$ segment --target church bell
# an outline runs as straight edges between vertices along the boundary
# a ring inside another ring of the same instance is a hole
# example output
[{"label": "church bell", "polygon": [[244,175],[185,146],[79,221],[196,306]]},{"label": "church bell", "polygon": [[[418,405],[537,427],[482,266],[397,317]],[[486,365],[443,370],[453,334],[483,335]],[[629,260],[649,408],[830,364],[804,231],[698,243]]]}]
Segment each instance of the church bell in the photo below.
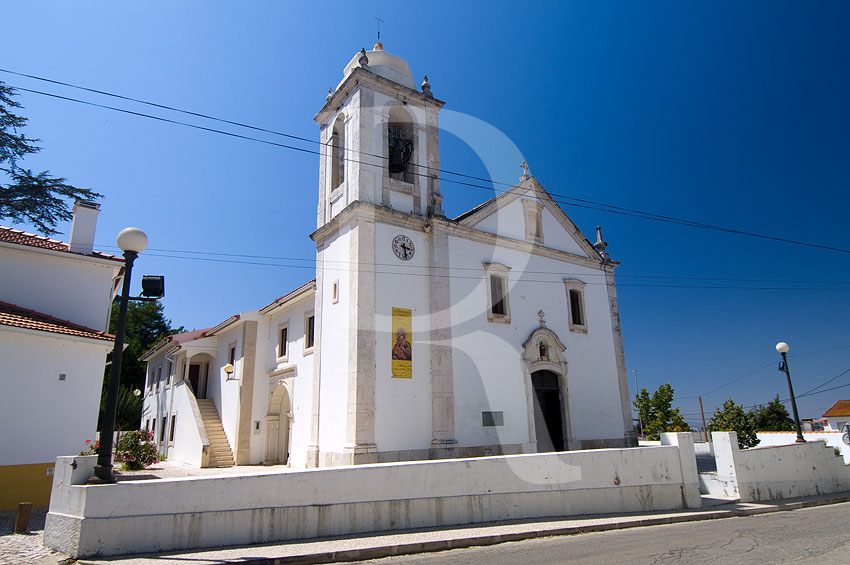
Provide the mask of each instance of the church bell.
[{"label": "church bell", "polygon": [[412,152],[413,146],[412,141],[403,137],[402,128],[398,127],[389,127],[388,151],[389,173],[402,173],[406,171]]}]

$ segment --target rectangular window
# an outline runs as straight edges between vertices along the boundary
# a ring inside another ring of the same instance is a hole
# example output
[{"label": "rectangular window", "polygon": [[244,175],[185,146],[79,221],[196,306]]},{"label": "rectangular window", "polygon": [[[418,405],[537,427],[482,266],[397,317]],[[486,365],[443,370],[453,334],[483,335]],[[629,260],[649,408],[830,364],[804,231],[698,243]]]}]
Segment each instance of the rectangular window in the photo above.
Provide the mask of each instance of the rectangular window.
[{"label": "rectangular window", "polygon": [[228,361],[231,365],[235,365],[236,353],[236,346],[231,346],[229,352],[229,361]]},{"label": "rectangular window", "polygon": [[332,286],[332,303],[337,303],[339,299],[339,280],[334,280]]},{"label": "rectangular window", "polygon": [[172,381],[172,371],[173,365],[171,361],[169,361],[167,367],[167,372],[166,377],[167,385],[170,386]]},{"label": "rectangular window", "polygon": [[156,390],[159,391],[160,387],[160,382],[162,379],[162,367],[161,363],[158,367],[157,371],[156,386]]},{"label": "rectangular window", "polygon": [[278,353],[278,358],[286,358],[288,353],[288,327],[283,327],[279,330]]},{"label": "rectangular window", "polygon": [[314,315],[311,315],[306,318],[305,339],[305,348],[309,349],[313,348],[314,344]]},{"label": "rectangular window", "polygon": [[169,436],[169,442],[173,443],[174,441],[176,422],[176,414],[171,416],[171,426]]},{"label": "rectangular window", "polygon": [[147,419],[145,425],[145,431],[149,431],[150,429],[150,419]]},{"label": "rectangular window", "polygon": [[492,301],[491,310],[492,314],[501,316],[505,315],[504,295],[503,286],[503,281],[500,277],[493,275],[490,276],[491,294]]},{"label": "rectangular window", "polygon": [[569,290],[570,302],[570,307],[573,325],[584,326],[584,321],[581,305],[581,300],[580,291],[573,289]]},{"label": "rectangular window", "polygon": [[155,434],[156,430],[156,418],[154,417],[151,421],[151,433]]},{"label": "rectangular window", "polygon": [[567,303],[569,318],[569,325],[570,331],[582,333],[587,333],[587,319],[584,295],[585,282],[575,279],[564,279],[567,292]]},{"label": "rectangular window", "polygon": [[496,263],[484,263],[485,275],[485,286],[488,300],[487,309],[487,317],[489,322],[510,323],[510,305],[508,288],[510,267]]},{"label": "rectangular window", "polygon": [[165,436],[165,432],[167,424],[167,419],[164,415],[162,418],[160,433],[160,442],[164,441]]}]

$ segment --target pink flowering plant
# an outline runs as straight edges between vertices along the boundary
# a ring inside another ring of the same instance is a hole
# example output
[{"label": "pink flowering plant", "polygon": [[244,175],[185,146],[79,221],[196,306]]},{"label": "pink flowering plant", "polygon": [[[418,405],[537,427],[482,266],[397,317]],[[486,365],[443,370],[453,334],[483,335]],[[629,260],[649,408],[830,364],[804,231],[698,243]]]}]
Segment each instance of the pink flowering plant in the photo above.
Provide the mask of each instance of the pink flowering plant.
[{"label": "pink flowering plant", "polygon": [[115,460],[122,463],[122,468],[126,470],[140,470],[159,462],[156,444],[154,442],[154,433],[146,430],[135,430],[121,433],[120,437],[115,447]]}]

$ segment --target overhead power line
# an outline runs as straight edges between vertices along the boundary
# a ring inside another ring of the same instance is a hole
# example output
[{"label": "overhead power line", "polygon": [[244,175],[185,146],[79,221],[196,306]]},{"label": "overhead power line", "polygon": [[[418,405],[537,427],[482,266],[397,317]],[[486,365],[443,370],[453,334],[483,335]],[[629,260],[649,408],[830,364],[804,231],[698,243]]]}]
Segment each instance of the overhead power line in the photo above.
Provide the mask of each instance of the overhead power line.
[{"label": "overhead power line", "polygon": [[[850,254],[850,249],[808,242],[731,228],[634,209],[556,193],[549,192],[550,196],[558,203],[567,206],[591,209],[621,215],[739,235]],[[290,134],[152,102],[37,76],[4,69],[0,69],[3,72],[137,103],[245,128],[308,143],[322,144],[317,141]],[[192,128],[315,155],[322,155],[322,151],[312,150],[235,133],[134,111],[27,88],[11,86],[18,90],[147,118],[163,122]],[[435,169],[442,174],[451,175],[512,188],[513,184],[443,169]],[[443,181],[464,186],[499,192],[506,192],[497,188],[442,177]],[[384,167],[383,163],[374,163],[346,157],[345,160],[371,166]],[[381,155],[360,153],[383,161],[387,158]],[[412,173],[419,176],[429,176],[425,173]],[[353,150],[345,149],[345,153],[357,153]]]}]

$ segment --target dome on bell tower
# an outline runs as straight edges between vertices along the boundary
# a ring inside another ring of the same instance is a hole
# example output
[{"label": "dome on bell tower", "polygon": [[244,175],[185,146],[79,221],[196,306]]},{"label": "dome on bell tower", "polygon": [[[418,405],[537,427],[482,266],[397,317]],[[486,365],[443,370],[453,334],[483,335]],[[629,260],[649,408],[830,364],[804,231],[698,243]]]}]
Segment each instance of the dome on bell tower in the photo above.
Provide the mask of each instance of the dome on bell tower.
[{"label": "dome on bell tower", "polygon": [[[383,45],[380,43],[376,43],[373,49],[364,53],[368,59],[368,69],[372,72],[387,79],[412,89],[416,90],[416,84],[413,78],[407,62],[403,59],[383,50]],[[364,55],[362,51],[354,55],[345,68],[343,82],[354,69],[361,66],[360,58]]]}]

